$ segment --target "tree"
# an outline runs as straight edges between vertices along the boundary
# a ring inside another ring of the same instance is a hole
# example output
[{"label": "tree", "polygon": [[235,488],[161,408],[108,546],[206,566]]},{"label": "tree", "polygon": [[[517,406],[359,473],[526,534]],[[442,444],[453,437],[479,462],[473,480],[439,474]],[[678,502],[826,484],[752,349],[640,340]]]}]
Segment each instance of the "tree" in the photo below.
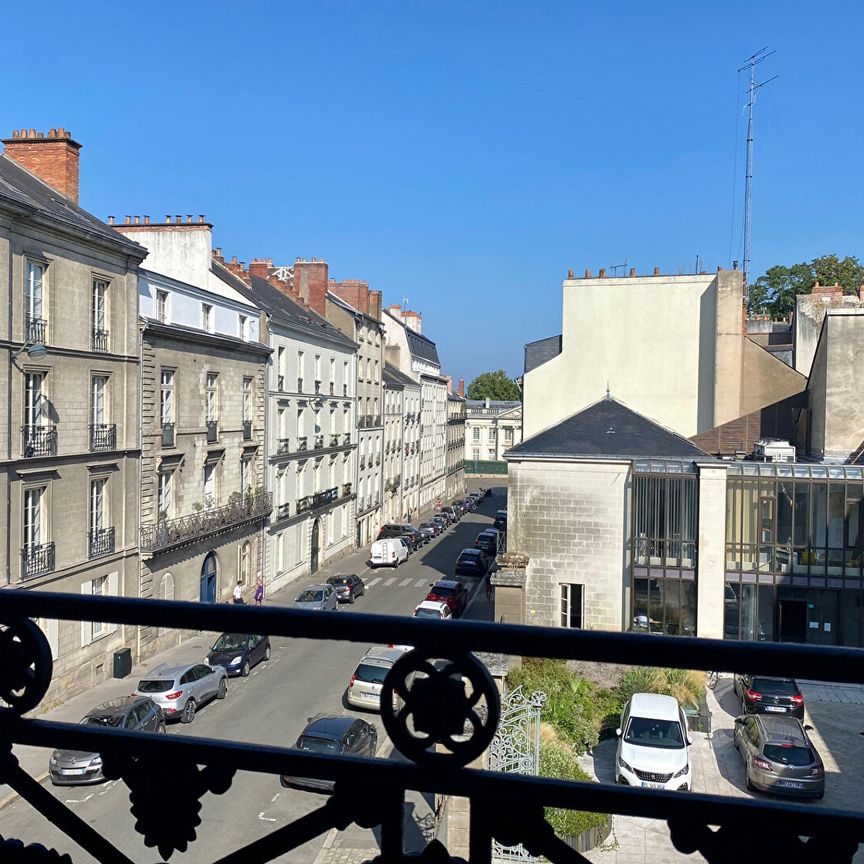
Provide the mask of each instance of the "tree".
[{"label": "tree", "polygon": [[795,264],[790,267],[779,265],[770,268],[749,287],[749,310],[751,314],[769,314],[774,318],[788,317],[794,309],[796,294],[809,294],[817,282],[822,286],[840,284],[845,294],[854,294],[864,282],[864,266],[855,256],[847,256],[840,260],[836,254],[829,254],[814,259],[808,263]]},{"label": "tree", "polygon": [[508,376],[504,370],[499,370],[494,372],[485,372],[476,377],[468,386],[467,397],[473,400],[489,399],[494,400],[521,401],[521,394],[515,381]]}]

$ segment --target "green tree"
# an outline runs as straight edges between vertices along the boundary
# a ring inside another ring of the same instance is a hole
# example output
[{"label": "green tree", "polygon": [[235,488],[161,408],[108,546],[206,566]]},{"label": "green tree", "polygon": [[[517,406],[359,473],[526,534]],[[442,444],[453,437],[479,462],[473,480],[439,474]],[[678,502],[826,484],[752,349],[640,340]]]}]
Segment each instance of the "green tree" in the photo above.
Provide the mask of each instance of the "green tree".
[{"label": "green tree", "polygon": [[474,400],[486,399],[516,401],[521,400],[521,395],[517,384],[508,376],[504,370],[499,370],[494,372],[485,372],[476,377],[468,386],[467,398]]}]

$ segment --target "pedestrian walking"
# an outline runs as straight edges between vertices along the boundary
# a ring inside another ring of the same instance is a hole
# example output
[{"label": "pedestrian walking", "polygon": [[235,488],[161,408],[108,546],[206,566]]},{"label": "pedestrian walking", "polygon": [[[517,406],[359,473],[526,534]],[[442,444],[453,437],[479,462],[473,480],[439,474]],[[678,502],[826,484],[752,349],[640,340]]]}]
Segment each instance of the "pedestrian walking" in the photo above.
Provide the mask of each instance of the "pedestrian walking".
[{"label": "pedestrian walking", "polygon": [[243,593],[242,582],[239,578],[234,586],[233,593],[233,603],[235,604],[242,605],[244,602],[243,597]]},{"label": "pedestrian walking", "polygon": [[494,598],[494,587],[491,581],[491,572],[486,574],[486,599],[488,602],[492,602]]},{"label": "pedestrian walking", "polygon": [[264,598],[264,587],[263,580],[259,578],[257,584],[254,595],[254,599],[257,606],[261,606]]}]

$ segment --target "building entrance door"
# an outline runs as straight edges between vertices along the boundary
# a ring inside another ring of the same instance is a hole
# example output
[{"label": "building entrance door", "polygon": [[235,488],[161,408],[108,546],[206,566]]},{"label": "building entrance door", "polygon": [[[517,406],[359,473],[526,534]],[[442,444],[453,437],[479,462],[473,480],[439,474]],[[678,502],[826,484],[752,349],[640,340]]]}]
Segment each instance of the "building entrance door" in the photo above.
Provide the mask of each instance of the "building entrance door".
[{"label": "building entrance door", "polygon": [[217,563],[215,553],[209,552],[203,563],[201,572],[199,598],[200,602],[209,603],[216,603],[217,571]]},{"label": "building entrance door", "polygon": [[807,604],[806,600],[790,599],[785,599],[780,595],[779,600],[779,633],[781,642],[788,642],[805,643],[807,639]]},{"label": "building entrance door", "polygon": [[319,554],[320,528],[319,521],[317,518],[313,523],[312,527],[311,538],[310,566],[312,574],[317,573],[319,566]]}]

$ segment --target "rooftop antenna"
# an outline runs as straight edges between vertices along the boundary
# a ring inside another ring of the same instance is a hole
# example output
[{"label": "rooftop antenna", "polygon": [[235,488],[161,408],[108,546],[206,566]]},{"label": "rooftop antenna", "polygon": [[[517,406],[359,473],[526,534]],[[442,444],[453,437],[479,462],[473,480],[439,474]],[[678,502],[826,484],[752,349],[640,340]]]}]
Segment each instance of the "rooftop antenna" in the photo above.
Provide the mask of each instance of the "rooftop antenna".
[{"label": "rooftop antenna", "polygon": [[628,260],[625,258],[624,264],[611,265],[607,268],[613,272],[613,277],[617,277],[619,269],[623,270],[624,274],[626,275],[627,268],[628,264]]},{"label": "rooftop antenna", "polygon": [[402,308],[403,312],[408,310],[409,299],[407,296],[403,296],[401,303]]},{"label": "rooftop antenna", "polygon": [[744,294],[745,306],[749,307],[748,275],[750,266],[751,250],[751,202],[753,158],[753,113],[756,91],[777,78],[776,75],[762,82],[757,83],[755,79],[755,70],[756,66],[774,54],[775,50],[769,50],[769,46],[765,46],[751,56],[743,66],[738,69],[739,73],[749,68],[748,103],[748,120],[746,146],[745,192],[744,233],[743,272]]}]

